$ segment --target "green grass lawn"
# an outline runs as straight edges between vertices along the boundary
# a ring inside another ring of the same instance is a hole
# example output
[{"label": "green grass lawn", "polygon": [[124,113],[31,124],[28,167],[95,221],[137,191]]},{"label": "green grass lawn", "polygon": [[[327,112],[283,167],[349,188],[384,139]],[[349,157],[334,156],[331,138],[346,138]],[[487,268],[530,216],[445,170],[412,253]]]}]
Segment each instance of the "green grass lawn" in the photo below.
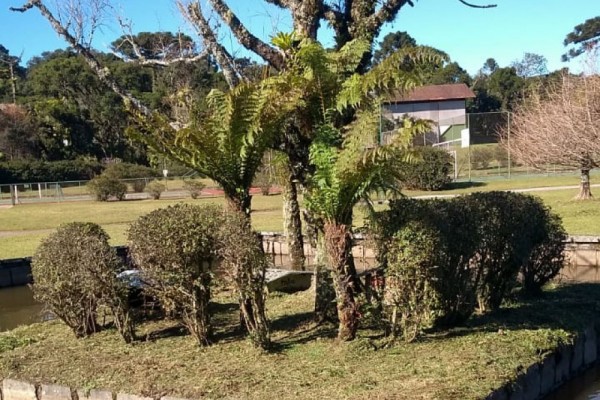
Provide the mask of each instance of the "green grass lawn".
[{"label": "green grass lawn", "polygon": [[335,327],[331,325],[315,325],[312,321],[313,297],[310,291],[289,295],[270,295],[267,302],[275,346],[272,352],[262,352],[254,348],[237,330],[238,314],[236,303],[221,297],[214,316],[216,344],[202,350],[172,321],[145,322],[136,329],[141,341],[126,346],[111,328],[86,339],[77,339],[61,322],[35,324],[0,334],[0,379],[8,377],[46,383],[57,383],[82,388],[103,388],[148,396],[174,395],[190,398],[218,399],[222,398],[269,399],[305,398],[310,399],[425,399],[464,400],[484,398],[491,390],[513,379],[519,371],[540,360],[561,343],[569,342],[573,336],[597,318],[600,307],[600,285],[580,285],[552,288],[539,299],[512,300],[496,313],[473,316],[465,326],[448,331],[429,332],[416,343],[391,342],[378,331],[362,328],[355,342],[341,344],[335,340]]},{"label": "green grass lawn", "polygon": [[[126,230],[130,223],[139,217],[155,209],[178,203],[183,201],[192,204],[224,204],[224,198],[203,198],[195,200],[146,200],[102,202],[82,201],[54,203],[27,204],[8,208],[0,208],[0,259],[28,256],[32,255],[40,240],[50,232],[61,224],[76,221],[95,222],[103,226],[111,238],[111,243],[115,245],[126,243]],[[282,231],[281,195],[268,196],[259,196],[253,197],[253,224],[256,229],[262,231]]]},{"label": "green grass lawn", "polygon": [[[153,210],[183,201],[198,204],[215,203],[224,205],[224,198],[204,198],[196,200],[136,200],[104,203],[88,201],[31,204],[21,205],[11,208],[0,208],[0,259],[27,256],[32,255],[41,239],[62,223],[77,221],[95,222],[103,226],[111,237],[111,243],[115,245],[125,244],[126,238],[126,231],[129,224],[140,216]],[[600,235],[600,200],[594,200],[581,202],[571,200],[578,193],[577,189],[531,192],[540,198],[562,217],[565,227],[571,235]],[[408,196],[429,195],[463,194],[478,191],[501,190],[554,186],[577,185],[579,177],[573,175],[525,177],[509,180],[504,179],[473,183],[455,183],[453,189],[436,192],[405,191]],[[252,202],[253,210],[252,218],[255,229],[262,231],[282,231],[281,195],[265,196],[255,195]],[[363,224],[364,213],[358,208],[355,217],[355,225],[359,226]]]}]

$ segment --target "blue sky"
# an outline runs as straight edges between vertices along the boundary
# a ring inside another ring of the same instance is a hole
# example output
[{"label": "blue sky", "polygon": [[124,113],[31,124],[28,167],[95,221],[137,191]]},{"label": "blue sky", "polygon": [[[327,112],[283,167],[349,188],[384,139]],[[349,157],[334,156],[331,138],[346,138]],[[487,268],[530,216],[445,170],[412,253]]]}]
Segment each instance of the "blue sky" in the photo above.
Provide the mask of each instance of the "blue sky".
[{"label": "blue sky", "polygon": [[[430,45],[446,52],[470,73],[475,74],[489,56],[495,58],[501,67],[523,57],[524,52],[539,53],[547,58],[549,70],[553,70],[568,66],[575,70],[580,70],[580,62],[562,63],[559,57],[565,52],[562,43],[565,36],[576,25],[589,18],[600,15],[600,0],[494,0],[498,7],[493,9],[473,9],[462,5],[456,0],[416,0],[414,8],[407,7],[401,11],[395,21],[385,26],[381,36],[391,31],[402,30],[407,31],[421,44]],[[26,0],[4,0],[0,12],[0,43],[9,49],[12,54],[22,54],[25,60],[46,51],[64,47],[64,43],[34,9],[24,14],[10,12],[7,7],[20,5]],[[172,0],[115,0],[115,13],[131,17],[136,31],[176,30],[190,31],[181,18]],[[260,0],[228,0],[229,4],[256,35],[267,40],[274,32],[291,30],[290,16]],[[95,37],[94,46],[100,50],[107,51],[109,43],[120,35],[120,30],[109,22],[102,32]],[[230,49],[240,55],[245,53],[231,36],[223,32],[223,38]],[[326,44],[331,43],[331,35],[324,29],[320,39]],[[487,0],[471,0],[475,3],[485,4]]]}]

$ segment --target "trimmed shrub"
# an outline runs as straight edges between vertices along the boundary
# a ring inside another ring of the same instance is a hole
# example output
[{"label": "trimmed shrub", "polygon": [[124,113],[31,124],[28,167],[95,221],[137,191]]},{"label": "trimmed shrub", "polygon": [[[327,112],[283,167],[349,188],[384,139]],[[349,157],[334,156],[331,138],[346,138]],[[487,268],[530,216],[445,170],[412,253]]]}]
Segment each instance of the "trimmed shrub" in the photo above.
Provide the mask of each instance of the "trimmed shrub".
[{"label": "trimmed shrub", "polygon": [[160,172],[152,168],[145,166],[136,164],[124,163],[114,163],[107,166],[103,174],[107,176],[121,180],[125,179],[129,180],[133,191],[137,193],[143,192],[146,186],[147,178],[159,177],[161,176]]},{"label": "trimmed shrub", "polygon": [[[566,235],[559,218],[555,215],[537,198],[528,195],[506,192],[477,193],[448,200],[425,200],[401,199],[390,202],[389,210],[377,213],[374,222],[374,231],[378,258],[388,278],[394,274],[394,269],[390,269],[401,255],[407,269],[413,268],[410,260],[406,259],[409,255],[424,268],[435,264],[435,272],[422,271],[421,277],[432,277],[429,286],[436,294],[434,325],[454,325],[463,321],[475,310],[477,303],[482,311],[498,308],[515,287],[520,273],[524,290],[530,293],[537,293],[543,285],[556,276],[563,264],[564,239]],[[427,259],[419,255],[425,243],[411,242],[405,237],[426,237],[430,234],[435,238],[435,249],[427,248]],[[398,239],[412,249],[399,249]],[[406,310],[411,304],[396,307]],[[414,228],[414,224],[428,228]]]},{"label": "trimmed shrub", "polygon": [[386,272],[390,261],[390,256],[394,254],[393,239],[397,233],[411,224],[417,223],[427,227],[437,235],[435,251],[430,253],[431,263],[436,266],[435,281],[430,282],[437,295],[437,301],[434,324],[440,326],[450,326],[464,322],[474,312],[476,295],[474,283],[474,272],[470,265],[470,259],[476,254],[478,242],[476,232],[465,206],[455,200],[419,200],[404,198],[390,202],[389,210],[377,213],[374,223],[375,240],[378,260]]},{"label": "trimmed shrub", "polygon": [[166,189],[165,185],[157,181],[154,181],[149,183],[146,187],[146,191],[154,200],[158,200]]},{"label": "trimmed shrub", "polygon": [[479,243],[476,257],[472,261],[474,266],[477,270],[477,293],[480,310],[497,309],[517,284],[518,273],[523,265],[527,263],[532,255],[533,250],[543,239],[540,231],[546,222],[547,216],[542,202],[532,196],[518,193],[496,191],[476,193],[462,197],[460,201],[465,202],[478,231]]},{"label": "trimmed shrub", "polygon": [[409,342],[414,340],[424,328],[429,327],[433,323],[437,306],[438,294],[435,289],[435,283],[437,279],[436,256],[439,246],[437,233],[418,222],[410,222],[394,235],[388,247],[385,292],[384,296],[386,303],[392,304],[391,321],[391,332],[394,337],[400,333],[404,340]]},{"label": "trimmed shrub", "polygon": [[192,199],[197,199],[200,195],[202,191],[205,187],[205,184],[198,180],[188,179],[186,179],[183,184],[183,189],[189,192]]},{"label": "trimmed shrub", "polygon": [[210,344],[211,328],[208,307],[210,299],[211,276],[218,250],[217,233],[223,222],[223,212],[216,206],[196,206],[184,204],[177,205],[156,210],[140,218],[130,226],[128,237],[130,255],[141,271],[144,280],[149,283],[145,290],[158,299],[165,312],[178,316],[200,346]]},{"label": "trimmed shrub", "polygon": [[491,162],[495,160],[496,155],[494,149],[486,146],[482,147],[481,146],[477,146],[472,148],[471,153],[471,163],[475,169],[485,169],[489,167]]},{"label": "trimmed shrub", "polygon": [[529,294],[539,294],[542,287],[552,279],[557,276],[563,266],[565,261],[564,250],[567,235],[559,216],[551,212],[548,208],[541,204],[541,200],[535,199],[540,203],[536,208],[531,215],[537,214],[537,218],[530,218],[535,221],[529,229],[531,237],[533,238],[534,246],[528,261],[523,264],[521,270],[521,278],[524,291]]},{"label": "trimmed shrub", "polygon": [[400,176],[399,180],[402,186],[412,190],[421,190],[434,191],[443,189],[451,182],[450,173],[452,166],[452,156],[446,151],[442,149],[431,147],[416,147],[417,157],[421,158],[415,163],[402,163],[400,170]]},{"label": "trimmed shrub", "polygon": [[219,254],[222,260],[223,268],[222,275],[234,284],[240,300],[240,308],[245,326],[254,345],[267,350],[270,346],[270,332],[268,319],[266,315],[265,300],[265,272],[269,261],[263,250],[261,239],[252,230],[249,219],[240,213],[228,213],[218,233],[219,237]]},{"label": "trimmed shrub", "polygon": [[95,197],[97,201],[108,201],[111,196],[120,201],[124,200],[127,190],[127,185],[118,179],[104,175],[100,175],[87,183],[87,188]]},{"label": "trimmed shrub", "polygon": [[33,290],[35,298],[49,307],[53,313],[72,329],[76,337],[88,336],[98,330],[97,313],[99,305],[106,305],[112,313],[115,326],[126,342],[131,342],[134,338],[134,330],[127,303],[127,288],[124,283],[118,280],[117,273],[123,268],[115,250],[108,245],[108,236],[98,224],[75,222],[60,226],[57,231],[42,241],[32,260]]},{"label": "trimmed shrub", "polygon": [[507,167],[508,165],[508,152],[506,148],[503,144],[499,144],[495,146],[494,151],[494,158],[498,163],[501,167]]}]

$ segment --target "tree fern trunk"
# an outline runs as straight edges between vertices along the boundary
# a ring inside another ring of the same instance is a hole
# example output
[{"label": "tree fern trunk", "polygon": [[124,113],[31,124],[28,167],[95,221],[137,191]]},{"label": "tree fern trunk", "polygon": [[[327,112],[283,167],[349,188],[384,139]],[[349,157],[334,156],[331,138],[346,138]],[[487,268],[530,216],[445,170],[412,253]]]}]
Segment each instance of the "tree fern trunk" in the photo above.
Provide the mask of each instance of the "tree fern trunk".
[{"label": "tree fern trunk", "polygon": [[357,290],[355,283],[357,280],[356,272],[352,260],[352,235],[349,226],[331,222],[325,224],[324,231],[324,237],[328,262],[332,270],[333,282],[336,294],[337,307],[337,311],[339,322],[338,335],[338,339],[345,341],[354,340],[358,328],[359,318],[358,307],[355,300],[355,294]]},{"label": "tree fern trunk", "polygon": [[298,195],[296,183],[292,181],[291,176],[283,187],[282,197],[283,201],[284,231],[289,253],[290,266],[292,270],[305,270],[304,242],[302,234],[302,228],[300,208],[298,200]]},{"label": "tree fern trunk", "polygon": [[337,313],[335,304],[336,294],[333,284],[331,271],[327,266],[327,258],[324,235],[320,234],[317,241],[315,256],[315,264],[313,277],[314,281],[315,299],[315,307],[314,305],[315,319],[319,324],[326,321],[333,322],[337,322]]},{"label": "tree fern trunk", "polygon": [[231,190],[225,189],[225,196],[228,208],[232,211],[241,213],[249,219],[251,211],[251,201],[252,197],[249,193],[248,189],[240,192],[236,192],[235,189]]}]

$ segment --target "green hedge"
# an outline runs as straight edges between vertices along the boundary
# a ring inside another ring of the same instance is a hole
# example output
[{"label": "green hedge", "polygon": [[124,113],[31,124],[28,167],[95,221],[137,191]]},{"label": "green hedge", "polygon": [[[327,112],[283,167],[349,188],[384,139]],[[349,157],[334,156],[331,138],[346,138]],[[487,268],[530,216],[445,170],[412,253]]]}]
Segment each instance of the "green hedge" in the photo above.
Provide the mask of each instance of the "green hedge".
[{"label": "green hedge", "polygon": [[0,184],[21,183],[48,182],[89,180],[101,173],[103,169],[103,165],[99,162],[91,160],[77,159],[79,160],[68,160],[48,162],[44,161],[13,161],[0,163]]},{"label": "green hedge", "polygon": [[[498,308],[520,282],[525,292],[538,293],[542,286],[557,275],[563,264],[564,241],[566,236],[559,217],[551,212],[538,197],[510,192],[477,193],[448,200],[417,200],[405,198],[390,202],[390,210],[378,213],[374,220],[374,231],[378,257],[392,286],[386,288],[388,303],[394,306],[393,330],[401,326],[405,339],[411,339],[421,330],[430,326],[455,325],[464,321],[477,309],[484,311]],[[415,306],[415,299],[427,299],[426,303]],[[412,293],[426,288],[428,293]]]},{"label": "green hedge", "polygon": [[452,156],[446,151],[442,149],[431,147],[419,147],[415,149],[417,157],[417,161],[412,163],[402,163],[400,171],[400,184],[407,189],[434,191],[444,189],[451,181],[450,174],[452,166]]}]

